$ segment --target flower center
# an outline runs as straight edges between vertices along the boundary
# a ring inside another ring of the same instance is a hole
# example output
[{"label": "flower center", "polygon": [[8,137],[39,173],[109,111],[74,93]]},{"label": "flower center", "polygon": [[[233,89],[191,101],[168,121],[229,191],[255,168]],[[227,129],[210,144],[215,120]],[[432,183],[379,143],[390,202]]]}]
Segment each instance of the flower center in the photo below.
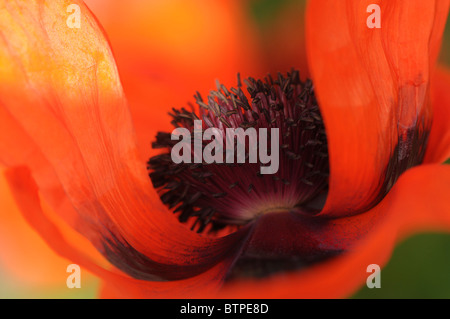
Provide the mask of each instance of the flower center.
[{"label": "flower center", "polygon": [[[278,74],[277,80],[268,75],[263,81],[250,78],[244,80],[248,94],[244,93],[239,74],[237,88],[228,89],[218,82],[216,91],[212,91],[205,101],[198,92],[195,96],[198,107],[198,113],[181,108],[170,113],[174,127],[189,132],[189,147],[184,150],[181,158],[193,158],[186,161],[174,161],[173,155],[180,136],[160,131],[151,147],[165,149],[162,153],[148,160],[149,175],[163,202],[177,214],[180,222],[191,222],[191,230],[215,232],[227,226],[238,227],[250,222],[262,214],[295,211],[306,206],[320,196],[325,194],[328,186],[329,165],[326,134],[311,80],[301,82],[298,71],[293,70],[285,76]],[[220,150],[232,151],[225,161],[212,161],[204,157],[199,160],[198,145],[206,152],[209,143],[219,146],[209,153],[214,159],[221,159]],[[202,134],[207,132],[209,128],[215,128],[214,138],[206,140]],[[229,128],[244,134],[230,139],[228,133]],[[263,170],[270,164],[273,169],[268,172]],[[269,164],[267,158],[279,162]]]}]

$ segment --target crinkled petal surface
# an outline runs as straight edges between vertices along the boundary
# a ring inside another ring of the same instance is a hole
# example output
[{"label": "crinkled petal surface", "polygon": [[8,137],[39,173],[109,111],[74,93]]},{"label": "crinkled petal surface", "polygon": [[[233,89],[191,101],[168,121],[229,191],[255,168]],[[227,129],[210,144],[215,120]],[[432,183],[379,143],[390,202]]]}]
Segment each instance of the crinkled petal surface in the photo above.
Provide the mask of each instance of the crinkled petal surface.
[{"label": "crinkled petal surface", "polygon": [[440,68],[433,78],[431,89],[431,98],[433,109],[433,123],[426,155],[424,162],[427,163],[442,163],[450,158],[450,76],[450,70],[447,68]]},{"label": "crinkled petal surface", "polygon": [[[282,297],[331,297],[351,293],[366,277],[366,265],[372,263],[385,264],[396,241],[419,227],[448,228],[449,171],[447,167],[433,166],[412,169],[404,174],[381,204],[364,214],[327,220],[295,215],[263,216],[252,226],[225,238],[205,238],[189,231],[161,204],[148,179],[142,155],[144,146],[163,125],[162,116],[170,103],[181,103],[181,97],[207,87],[213,74],[227,82],[245,61],[237,46],[224,40],[243,35],[230,17],[238,12],[236,2],[221,1],[183,6],[183,1],[154,2],[144,6],[131,1],[129,6],[115,2],[112,16],[129,9],[137,24],[106,22],[117,49],[125,86],[130,92],[131,116],[122,88],[111,50],[96,20],[81,1],[0,1],[0,124],[7,129],[0,134],[0,162],[10,168],[7,175],[13,195],[26,220],[57,253],[106,280],[102,296],[119,297],[208,297],[217,291],[238,254],[288,256],[295,254],[307,256],[322,252],[351,250],[332,261],[300,272],[256,282],[230,283],[220,296],[234,297]],[[415,2],[380,1],[386,30],[366,30],[366,1],[347,1],[341,7],[333,0],[312,0],[308,12],[308,40],[313,73],[329,136],[332,175],[329,199],[321,215],[338,217],[361,211],[379,201],[403,170],[415,161],[408,154],[423,151],[409,146],[426,138],[431,125],[431,109],[428,98],[429,82],[438,49],[449,1]],[[66,239],[60,227],[43,210],[40,195],[60,217],[88,238],[116,266],[135,278],[130,278],[119,271],[107,271],[81,249]],[[81,29],[67,27],[67,5],[80,4],[82,14]],[[186,20],[186,28],[170,25],[173,19]],[[153,100],[148,104],[140,98],[147,88]],[[222,31],[211,46],[203,40]],[[433,124],[432,130],[444,130],[444,124]],[[139,32],[152,40],[141,42]],[[154,19],[145,19],[150,11],[155,13]],[[420,17],[423,23],[418,26],[412,22]],[[241,53],[252,52],[243,44]],[[251,62],[244,70],[255,70]],[[135,139],[133,120],[139,135]],[[175,49],[186,47],[186,54]],[[191,24],[191,14],[198,18]]]},{"label": "crinkled petal surface", "polygon": [[[442,34],[448,12],[449,0],[426,1],[414,0],[410,1],[328,0],[314,0],[309,2],[306,26],[307,48],[310,67],[327,132],[330,160],[330,188],[327,201],[320,215],[325,216],[343,216],[362,212],[378,203],[392,186],[400,174],[410,167],[421,162],[425,150],[424,146],[431,129],[432,113],[429,96],[430,82],[441,41]],[[381,28],[368,28],[367,20],[372,12],[366,12],[370,4],[376,4],[380,7]]]},{"label": "crinkled petal surface", "polygon": [[[66,195],[69,201],[61,199],[61,204],[70,203],[74,209],[70,214],[73,226],[84,233],[109,260],[131,272],[137,269],[136,277],[144,277],[150,273],[151,277],[177,279],[202,273],[240,248],[236,243],[241,239],[242,233],[219,239],[207,239],[189,231],[174,218],[161,204],[147,176],[145,165],[138,153],[132,123],[109,45],[95,19],[85,5],[78,1],[0,1],[0,104],[5,115],[3,119],[11,130],[1,133],[2,163],[10,166],[25,165],[34,170],[34,153],[49,179],[35,177],[39,188],[50,181],[52,190],[61,196]],[[70,4],[78,4],[81,9],[81,29],[69,28],[66,23],[67,18],[66,9]],[[8,140],[17,137],[23,142],[24,149],[16,147],[8,149]],[[144,270],[138,266],[139,262],[145,264]]]}]

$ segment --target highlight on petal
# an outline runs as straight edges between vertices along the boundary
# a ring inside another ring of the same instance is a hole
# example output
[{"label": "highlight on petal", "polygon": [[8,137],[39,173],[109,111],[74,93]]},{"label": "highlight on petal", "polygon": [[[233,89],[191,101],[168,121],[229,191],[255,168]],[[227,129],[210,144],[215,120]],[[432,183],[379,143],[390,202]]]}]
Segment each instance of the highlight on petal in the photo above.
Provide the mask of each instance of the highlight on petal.
[{"label": "highlight on petal", "polygon": [[439,68],[432,80],[431,87],[431,102],[433,109],[433,114],[434,116],[432,128],[430,134],[427,151],[424,161],[426,163],[442,163],[450,158],[450,76],[450,70],[443,68]]},{"label": "highlight on petal", "polygon": [[[330,160],[330,189],[326,204],[320,215],[329,216],[340,216],[358,213],[376,204],[392,186],[401,173],[422,161],[432,121],[431,108],[429,100],[430,83],[449,5],[448,0],[422,1],[311,0],[307,12],[307,46],[309,62],[327,132]],[[381,7],[381,28],[368,28],[366,23],[368,18],[367,7],[375,3]]]},{"label": "highlight on petal", "polygon": [[[111,51],[101,29],[92,15],[81,1],[59,1],[45,2],[37,1],[0,1],[0,105],[9,116],[16,133],[33,145],[30,149],[37,149],[50,167],[60,184],[56,191],[64,193],[79,215],[72,226],[81,231],[104,254],[116,239],[121,243],[114,248],[120,251],[120,245],[129,245],[145,257],[154,268],[148,267],[148,271],[160,276],[185,269],[181,276],[193,276],[214,266],[232,251],[243,234],[217,239],[208,239],[191,232],[182,225],[163,207],[151,185],[137,149],[131,120]],[[67,17],[66,7],[71,4],[78,4],[81,9],[81,29],[69,28],[66,23]],[[25,165],[33,169],[33,159],[21,156],[22,162],[10,162],[8,166]]]},{"label": "highlight on petal", "polygon": [[206,1],[162,0],[151,1],[131,0],[111,0],[105,1],[89,0],[85,3],[92,9],[105,29],[114,52],[136,131],[140,150],[145,162],[153,153],[150,144],[158,131],[166,131],[170,126],[170,117],[166,114],[174,107],[181,107],[194,100],[193,96],[198,91],[204,95],[214,86],[216,79],[227,85],[235,85],[237,72],[251,76],[261,73],[265,74],[269,70],[262,70],[260,58],[256,42],[255,31],[246,14],[245,7],[247,1],[233,0]]},{"label": "highlight on petal", "polygon": [[[336,219],[352,223],[352,219],[359,218],[364,219],[370,216],[377,216],[377,221],[370,233],[347,252],[331,260],[301,271],[280,275],[276,275],[267,279],[232,282],[225,286],[218,296],[222,298],[340,298],[351,295],[368,278],[367,266],[371,264],[378,264],[381,268],[387,263],[396,242],[403,240],[408,236],[418,231],[441,231],[450,232],[450,203],[447,198],[450,191],[450,165],[424,165],[409,170],[403,174],[388,194],[379,205],[364,214]],[[358,223],[353,223],[353,228],[357,228]]]}]

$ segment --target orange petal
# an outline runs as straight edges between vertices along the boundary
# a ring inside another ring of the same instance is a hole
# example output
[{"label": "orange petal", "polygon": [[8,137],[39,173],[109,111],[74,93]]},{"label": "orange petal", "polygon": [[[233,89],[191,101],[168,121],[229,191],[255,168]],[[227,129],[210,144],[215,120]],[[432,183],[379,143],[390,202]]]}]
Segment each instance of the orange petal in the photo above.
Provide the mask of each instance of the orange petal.
[{"label": "orange petal", "polygon": [[[308,58],[319,102],[326,126],[329,145],[330,165],[330,189],[328,199],[321,215],[339,216],[357,213],[373,206],[383,197],[403,171],[422,160],[426,138],[431,126],[431,110],[428,97],[430,74],[433,70],[450,1],[370,1],[313,0],[309,2],[306,25]],[[370,14],[366,11],[368,6],[375,3],[381,6],[381,29],[369,29],[366,22]]]},{"label": "orange petal", "polygon": [[[26,2],[0,1],[0,28],[2,36],[0,42],[0,103],[29,137],[52,167],[66,194],[80,217],[77,221],[90,227],[85,234],[102,251],[117,243],[115,249],[128,253],[135,253],[131,250],[122,249],[129,244],[152,262],[158,264],[160,270],[170,274],[170,268],[186,267],[186,272],[201,272],[215,264],[228,254],[230,247],[240,240],[241,234],[219,239],[207,239],[186,229],[162,205],[147,176],[144,162],[139,157],[130,116],[123,94],[112,54],[100,28],[84,4],[77,1],[55,1],[45,4],[38,0]],[[82,16],[80,29],[68,27],[66,9],[69,4],[79,4]]]},{"label": "orange petal", "polygon": [[[53,208],[57,209],[60,216],[64,219],[66,223],[72,225],[79,231],[86,232],[86,229],[79,229],[79,216],[72,206],[53,168],[34,142],[9,112],[0,103],[0,126],[3,130],[3,134],[0,134],[0,163],[7,167],[9,166],[28,165],[33,172],[33,176],[38,182],[40,188],[40,192],[44,195],[47,201]],[[5,193],[1,195],[8,197]]]},{"label": "orange petal", "polygon": [[266,69],[261,71],[254,33],[244,9],[245,2],[233,0],[206,1],[200,0],[189,1],[177,0],[144,1],[136,0],[125,1],[117,0],[101,1],[91,0],[86,2],[97,16],[106,30],[116,57],[117,63],[137,134],[139,148],[146,160],[151,157],[152,152],[150,144],[154,140],[157,131],[171,131],[170,118],[167,114],[173,107],[181,108],[194,101],[193,95],[198,91],[205,95],[214,88],[216,79],[227,85],[236,85],[236,76],[239,71],[244,75],[255,76],[259,73],[265,73]]},{"label": "orange petal", "polygon": [[184,280],[165,282],[155,282],[136,280],[111,271],[106,270],[98,264],[89,256],[72,245],[61,232],[55,223],[45,215],[41,207],[36,185],[27,168],[22,167],[7,170],[6,176],[14,198],[23,216],[33,228],[46,242],[53,250],[61,256],[98,276],[107,282],[110,293],[115,295],[119,294],[124,298],[135,298],[150,297],[169,298],[206,297],[216,292],[221,285],[227,270],[239,251],[239,246],[223,261],[200,275]]},{"label": "orange petal", "polygon": [[424,162],[427,163],[442,163],[450,158],[450,90],[449,92],[450,84],[450,70],[442,68],[440,68],[432,80],[431,93],[431,101],[433,108],[434,118],[427,149],[426,156]]},{"label": "orange petal", "polygon": [[383,201],[369,212],[356,216],[344,218],[351,222],[353,218],[371,219],[375,216],[383,216],[373,228],[367,237],[358,242],[352,250],[331,260],[305,270],[277,276],[268,279],[256,281],[246,281],[231,283],[223,289],[218,297],[229,298],[342,298],[350,295],[363,284],[369,275],[366,268],[372,264],[378,264],[381,268],[387,263],[396,242],[403,240],[408,236],[418,231],[443,231],[450,232],[450,203],[448,196],[450,189],[450,166],[444,165],[425,165],[409,170],[403,174]]},{"label": "orange petal", "polygon": [[49,248],[42,239],[27,223],[23,218],[13,200],[2,173],[0,179],[0,263],[2,267],[2,271],[6,271],[8,275],[13,277],[15,282],[19,284],[25,284],[29,287],[40,287],[61,286],[65,285],[66,277],[65,269],[71,262],[57,255]]}]

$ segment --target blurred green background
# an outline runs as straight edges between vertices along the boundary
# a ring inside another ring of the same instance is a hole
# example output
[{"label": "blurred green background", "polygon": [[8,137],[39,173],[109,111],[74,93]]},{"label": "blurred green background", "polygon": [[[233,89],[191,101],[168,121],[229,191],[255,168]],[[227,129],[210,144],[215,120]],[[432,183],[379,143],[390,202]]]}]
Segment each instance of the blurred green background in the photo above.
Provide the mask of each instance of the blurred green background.
[{"label": "blurred green background", "polygon": [[[75,288],[71,289],[67,288],[64,282],[56,287],[29,287],[11,279],[4,273],[0,273],[0,298],[3,299],[91,299],[97,297],[99,288],[99,279],[93,279],[86,283],[82,283],[81,288],[77,289]],[[65,268],[61,270],[64,272]]]},{"label": "blurred green background", "polygon": [[[450,234],[424,233],[415,235],[399,244],[395,249],[392,257],[387,266],[381,270],[381,289],[369,289],[364,285],[352,298],[450,298]],[[59,287],[43,289],[31,288],[16,282],[0,269],[0,298],[95,298],[99,287],[99,280],[91,278],[88,282],[82,282],[82,289],[68,289],[63,282]],[[249,14],[259,27],[262,35],[276,19],[278,14],[284,7],[297,0],[258,0],[250,3]],[[447,23],[440,61],[450,66],[450,23]]]}]

